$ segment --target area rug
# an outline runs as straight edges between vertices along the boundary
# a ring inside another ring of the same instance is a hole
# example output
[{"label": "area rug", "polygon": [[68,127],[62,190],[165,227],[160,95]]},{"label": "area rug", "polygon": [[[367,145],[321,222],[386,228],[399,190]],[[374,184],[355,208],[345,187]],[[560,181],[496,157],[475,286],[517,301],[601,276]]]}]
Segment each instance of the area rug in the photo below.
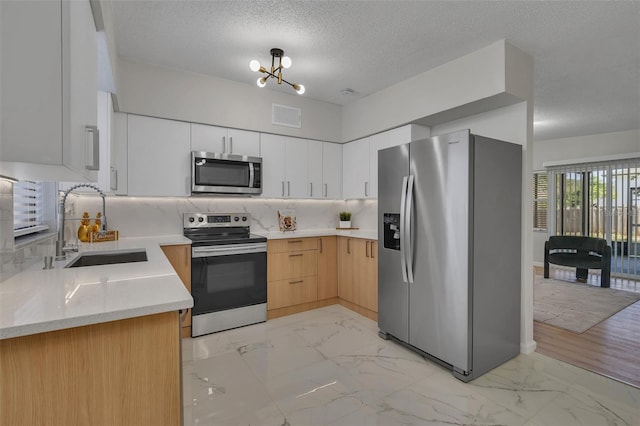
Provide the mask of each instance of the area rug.
[{"label": "area rug", "polygon": [[608,288],[603,288],[581,283],[575,283],[544,278],[536,276],[534,284],[534,320],[580,334],[607,318],[640,299],[640,294]]}]

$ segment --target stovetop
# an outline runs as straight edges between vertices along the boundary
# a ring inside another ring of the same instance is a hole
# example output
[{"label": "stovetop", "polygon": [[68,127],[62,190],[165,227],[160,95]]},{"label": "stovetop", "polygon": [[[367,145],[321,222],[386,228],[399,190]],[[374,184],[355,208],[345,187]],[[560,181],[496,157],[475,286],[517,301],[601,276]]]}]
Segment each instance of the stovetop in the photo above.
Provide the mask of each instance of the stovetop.
[{"label": "stovetop", "polygon": [[183,217],[184,231],[184,236],[192,240],[192,246],[202,246],[238,244],[263,243],[267,241],[266,237],[250,233],[250,229],[251,215],[247,213],[184,213]]}]

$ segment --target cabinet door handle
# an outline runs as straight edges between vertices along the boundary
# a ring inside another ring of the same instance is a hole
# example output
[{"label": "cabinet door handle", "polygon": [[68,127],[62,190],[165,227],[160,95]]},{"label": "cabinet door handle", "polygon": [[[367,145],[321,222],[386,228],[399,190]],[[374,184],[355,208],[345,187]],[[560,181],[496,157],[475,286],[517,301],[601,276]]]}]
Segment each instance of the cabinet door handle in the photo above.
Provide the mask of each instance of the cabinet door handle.
[{"label": "cabinet door handle", "polygon": [[297,254],[290,254],[289,257],[300,257],[304,255],[301,253]]},{"label": "cabinet door handle", "polygon": [[224,136],[222,137],[223,147],[223,153],[226,153],[226,137]]},{"label": "cabinet door handle", "polygon": [[290,196],[290,181],[287,181],[287,196]]},{"label": "cabinet door handle", "polygon": [[324,197],[327,197],[328,195],[328,184],[325,183],[324,186]]},{"label": "cabinet door handle", "polygon": [[322,238],[319,238],[319,252],[322,253],[323,251]]},{"label": "cabinet door handle", "polygon": [[368,183],[366,180],[364,183],[364,193],[365,197],[368,197]]},{"label": "cabinet door handle", "polygon": [[110,167],[110,189],[114,191],[117,191],[118,187],[118,171],[115,167]]},{"label": "cabinet door handle", "polygon": [[309,184],[310,191],[309,189],[309,196],[312,197],[313,195],[313,189],[312,185],[313,185],[311,181]]},{"label": "cabinet door handle", "polygon": [[189,308],[185,308],[187,309],[180,310],[180,324],[182,324],[185,320],[189,311]]},{"label": "cabinet door handle", "polygon": [[366,257],[370,257],[369,254],[369,244],[370,244],[367,240],[365,248],[365,255]]},{"label": "cabinet door handle", "polygon": [[100,166],[99,139],[99,131],[97,126],[87,125],[85,127],[85,170],[99,170]]},{"label": "cabinet door handle", "polygon": [[303,280],[298,280],[296,281],[290,281],[289,284],[295,284],[302,283],[305,281]]},{"label": "cabinet door handle", "polygon": [[233,138],[231,137],[229,137],[229,153],[233,153]]},{"label": "cabinet door handle", "polygon": [[370,249],[371,250],[370,252],[370,256],[373,260],[375,258],[374,253],[374,246],[375,242],[373,241],[369,244],[371,244]]},{"label": "cabinet door handle", "polygon": [[351,239],[347,239],[347,254],[348,254],[352,253],[350,251],[350,243]]},{"label": "cabinet door handle", "polygon": [[296,243],[301,243],[304,241],[300,240],[289,240],[288,242],[289,244]]},{"label": "cabinet door handle", "polygon": [[283,181],[281,181],[282,193],[283,198],[285,194],[285,184],[284,186],[285,182]]},{"label": "cabinet door handle", "polygon": [[186,246],[184,247],[185,251],[185,267],[188,267],[189,261],[190,246]]}]

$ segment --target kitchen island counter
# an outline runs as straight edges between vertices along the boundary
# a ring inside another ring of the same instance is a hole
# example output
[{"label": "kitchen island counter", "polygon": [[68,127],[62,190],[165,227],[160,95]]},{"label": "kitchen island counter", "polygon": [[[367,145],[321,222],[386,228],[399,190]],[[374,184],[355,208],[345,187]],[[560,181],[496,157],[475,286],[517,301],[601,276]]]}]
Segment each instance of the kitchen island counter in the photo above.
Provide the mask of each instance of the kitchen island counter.
[{"label": "kitchen island counter", "polygon": [[[184,309],[193,307],[193,299],[161,250],[160,245],[191,244],[190,240],[180,235],[143,238],[124,238],[117,241],[96,243],[81,243],[79,253],[70,253],[65,261],[53,261],[53,269],[43,269],[43,264],[36,264],[0,283],[0,339],[5,339],[64,329]],[[64,268],[82,253],[130,249],[145,249],[148,261],[76,268]]]}]

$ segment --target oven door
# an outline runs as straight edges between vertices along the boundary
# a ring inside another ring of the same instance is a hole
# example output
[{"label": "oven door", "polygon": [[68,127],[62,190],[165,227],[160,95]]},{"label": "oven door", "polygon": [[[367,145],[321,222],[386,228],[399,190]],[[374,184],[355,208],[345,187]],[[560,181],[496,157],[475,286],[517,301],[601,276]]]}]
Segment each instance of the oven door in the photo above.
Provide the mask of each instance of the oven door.
[{"label": "oven door", "polygon": [[251,244],[238,244],[192,248],[192,295],[194,300],[193,315],[198,315],[266,303],[267,299],[267,264],[266,243],[253,243]]}]

